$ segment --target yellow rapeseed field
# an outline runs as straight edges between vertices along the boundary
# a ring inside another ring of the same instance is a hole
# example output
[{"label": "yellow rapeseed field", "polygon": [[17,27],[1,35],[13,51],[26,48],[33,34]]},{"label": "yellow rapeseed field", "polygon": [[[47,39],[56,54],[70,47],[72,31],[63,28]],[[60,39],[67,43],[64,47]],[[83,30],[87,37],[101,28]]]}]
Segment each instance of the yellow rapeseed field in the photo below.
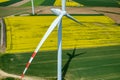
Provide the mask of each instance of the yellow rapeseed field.
[{"label": "yellow rapeseed field", "polygon": [[0,3],[5,2],[10,0],[0,0]]},{"label": "yellow rapeseed field", "polygon": [[[63,33],[62,31],[63,39],[62,37],[63,43],[63,49],[68,49],[73,48],[76,46],[77,48],[96,47],[102,46],[119,45],[120,43],[120,26],[116,25],[111,19],[105,16],[73,16],[76,18],[84,24],[85,25],[80,25],[65,17],[63,19]],[[34,50],[45,33],[52,22],[56,17],[57,16],[14,16],[12,17],[7,17],[6,16],[5,21],[7,28],[7,52],[21,52],[34,51]],[[41,50],[56,50],[57,48],[57,26],[55,29],[48,38],[42,47]]]},{"label": "yellow rapeseed field", "polygon": [[[70,1],[68,2],[67,0],[66,5],[67,6],[85,6],[82,4],[80,4],[74,1]],[[54,4],[54,6],[61,6],[61,0],[56,0]]]}]

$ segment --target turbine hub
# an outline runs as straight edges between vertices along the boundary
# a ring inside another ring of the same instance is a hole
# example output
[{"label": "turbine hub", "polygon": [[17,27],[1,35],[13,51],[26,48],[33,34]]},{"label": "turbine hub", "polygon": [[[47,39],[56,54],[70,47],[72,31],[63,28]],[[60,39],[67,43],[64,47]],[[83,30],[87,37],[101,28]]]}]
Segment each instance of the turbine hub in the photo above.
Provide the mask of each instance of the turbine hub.
[{"label": "turbine hub", "polygon": [[59,16],[61,14],[66,15],[68,13],[65,11],[61,11],[63,10],[53,8],[53,9],[50,10],[56,15]]},{"label": "turbine hub", "polygon": [[66,11],[62,11],[61,10],[62,14],[66,15],[68,13]]}]

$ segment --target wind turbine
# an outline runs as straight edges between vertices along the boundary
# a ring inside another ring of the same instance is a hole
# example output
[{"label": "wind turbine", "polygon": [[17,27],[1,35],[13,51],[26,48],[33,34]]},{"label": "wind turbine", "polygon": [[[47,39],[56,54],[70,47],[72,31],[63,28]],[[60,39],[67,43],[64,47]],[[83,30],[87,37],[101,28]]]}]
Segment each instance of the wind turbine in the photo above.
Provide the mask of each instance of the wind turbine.
[{"label": "wind turbine", "polygon": [[35,15],[35,13],[34,2],[35,1],[31,0],[32,10],[32,14]]},{"label": "wind turbine", "polygon": [[29,61],[26,65],[26,67],[23,72],[21,76],[21,80],[24,76],[24,75],[29,67],[33,59],[34,58],[41,47],[50,34],[58,24],[58,66],[57,71],[58,69],[57,77],[58,79],[56,80],[62,80],[62,17],[65,16],[80,24],[81,24],[81,23],[69,14],[66,12],[66,0],[62,0],[62,10],[53,8],[52,10],[51,8],[51,10],[54,14],[58,16],[53,22],[50,26],[45,34],[39,43],[37,47],[33,53]]}]

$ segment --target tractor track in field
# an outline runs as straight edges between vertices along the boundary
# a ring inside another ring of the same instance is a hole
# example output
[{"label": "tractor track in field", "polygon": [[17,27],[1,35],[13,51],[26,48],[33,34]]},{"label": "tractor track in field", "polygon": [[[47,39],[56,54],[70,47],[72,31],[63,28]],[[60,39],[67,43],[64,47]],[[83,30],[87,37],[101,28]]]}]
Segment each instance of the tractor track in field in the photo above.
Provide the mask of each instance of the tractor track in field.
[{"label": "tractor track in field", "polygon": [[[10,74],[5,72],[0,69],[0,80],[5,78],[10,77],[18,79],[20,79],[20,76],[14,74]],[[46,80],[39,77],[36,77],[32,76],[34,77],[30,76],[32,77],[26,76],[25,77],[23,80]]]}]

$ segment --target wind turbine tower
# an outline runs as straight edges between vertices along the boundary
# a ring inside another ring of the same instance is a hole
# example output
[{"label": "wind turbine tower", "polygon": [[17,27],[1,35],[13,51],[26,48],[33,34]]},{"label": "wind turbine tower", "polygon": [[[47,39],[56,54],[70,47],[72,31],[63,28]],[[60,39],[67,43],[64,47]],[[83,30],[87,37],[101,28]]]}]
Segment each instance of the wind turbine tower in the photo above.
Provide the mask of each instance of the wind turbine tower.
[{"label": "wind turbine tower", "polygon": [[32,14],[35,15],[35,11],[34,2],[35,1],[31,0],[32,10]]},{"label": "wind turbine tower", "polygon": [[54,8],[50,10],[54,13],[54,14],[58,16],[52,23],[50,26],[41,40],[33,53],[29,61],[26,66],[26,67],[23,72],[21,76],[21,80],[24,76],[24,75],[29,67],[32,61],[36,55],[37,53],[40,49],[43,44],[48,37],[58,24],[58,58],[57,62],[58,60],[57,65],[57,80],[62,80],[62,20],[63,16],[65,16],[74,21],[80,24],[82,24],[80,22],[69,14],[67,13],[66,8],[66,0],[62,0],[62,9],[63,10],[59,9]]}]

